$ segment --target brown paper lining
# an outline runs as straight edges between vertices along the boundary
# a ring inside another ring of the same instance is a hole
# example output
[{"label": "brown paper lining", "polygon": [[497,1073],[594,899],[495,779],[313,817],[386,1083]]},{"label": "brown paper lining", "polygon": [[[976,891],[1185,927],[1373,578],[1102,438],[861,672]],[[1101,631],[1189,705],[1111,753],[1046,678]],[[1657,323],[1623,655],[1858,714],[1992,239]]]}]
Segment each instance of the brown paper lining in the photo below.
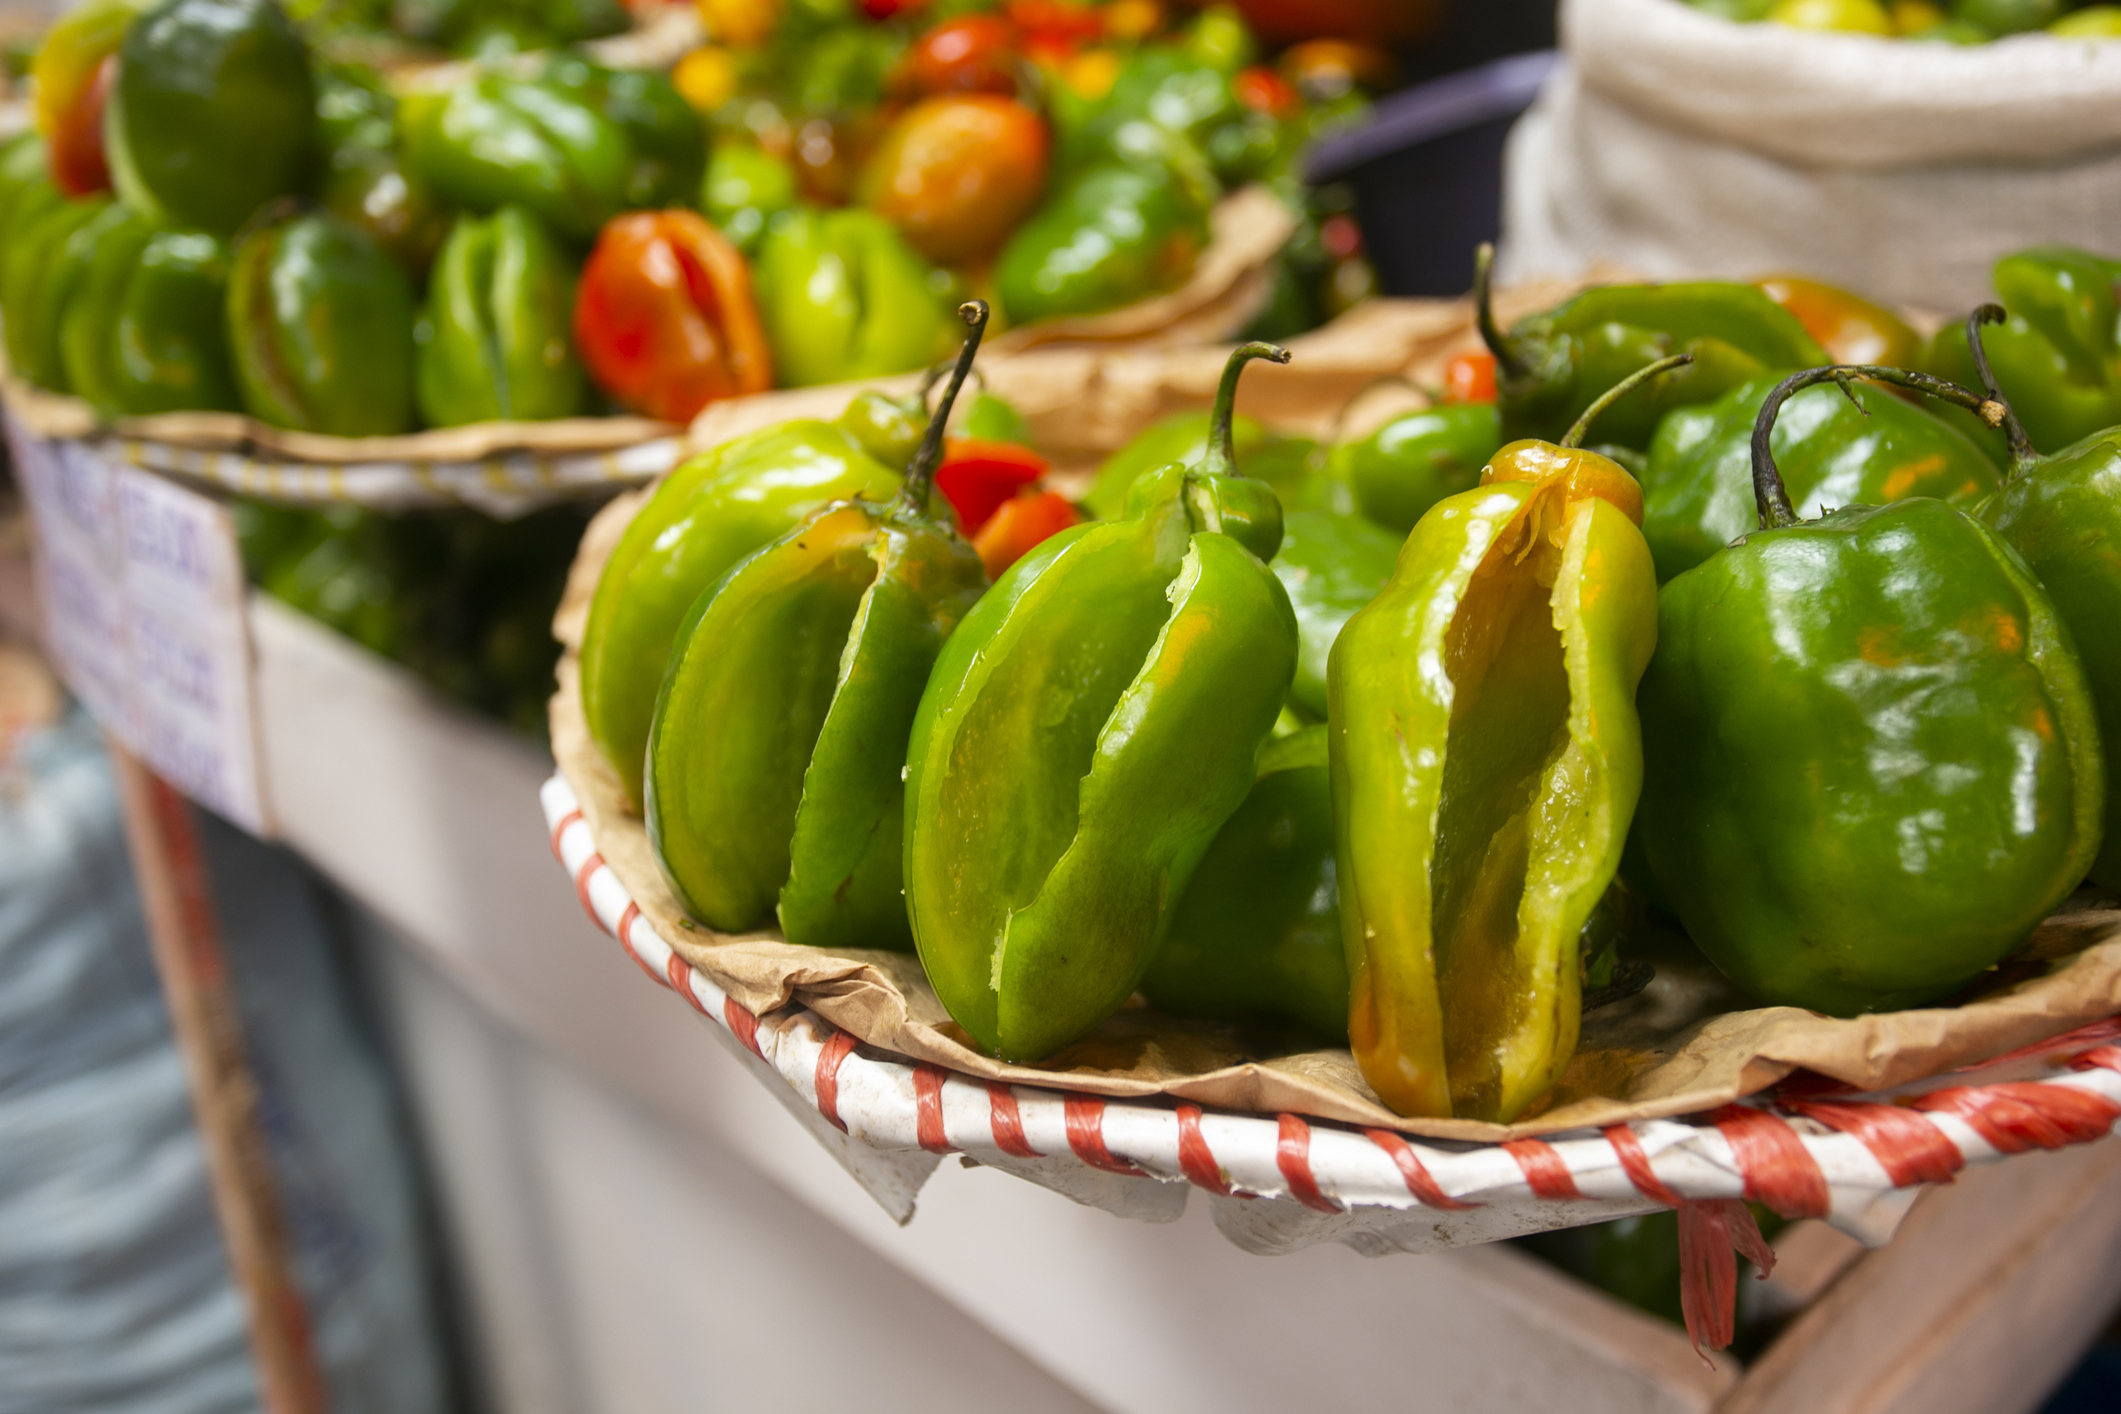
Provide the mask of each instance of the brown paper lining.
[{"label": "brown paper lining", "polygon": [[[1807,1068],[1865,1090],[1884,1089],[1983,1061],[2121,1011],[2121,908],[2082,899],[2047,922],[2024,951],[1958,1004],[1841,1021],[1786,1007],[1752,1009],[1698,956],[1661,962],[1658,979],[1642,995],[1586,1015],[1579,1051],[1542,1111],[1514,1125],[1400,1118],[1381,1105],[1345,1049],[1285,1052],[1248,1028],[1180,1020],[1132,1006],[1042,1066],[1003,1065],[966,1045],[911,954],[795,948],[773,932],[721,935],[688,919],[665,884],[643,827],[587,731],[579,700],[577,651],[597,577],[626,524],[651,492],[642,489],[608,505],[586,531],[554,629],[566,649],[551,710],[552,746],[601,854],[662,938],[755,1014],[805,1004],[867,1044],[978,1077],[1118,1097],[1165,1095],[1242,1112],[1291,1112],[1439,1138],[1487,1142],[1711,1109]],[[1225,351],[1208,349],[1159,354],[1037,350],[984,362],[990,380],[1025,409],[1035,432],[1085,459],[1110,450],[1163,411],[1207,402]],[[1291,367],[1247,374],[1245,410],[1271,423],[1324,432],[1353,394],[1388,374],[1427,384],[1453,352],[1476,343],[1466,302],[1385,301],[1298,342]],[[853,388],[792,393],[774,417],[831,415]],[[712,411],[693,426],[694,441],[710,443],[754,424]],[[1503,308],[1539,308],[1559,297],[1551,288],[1518,290]]]}]

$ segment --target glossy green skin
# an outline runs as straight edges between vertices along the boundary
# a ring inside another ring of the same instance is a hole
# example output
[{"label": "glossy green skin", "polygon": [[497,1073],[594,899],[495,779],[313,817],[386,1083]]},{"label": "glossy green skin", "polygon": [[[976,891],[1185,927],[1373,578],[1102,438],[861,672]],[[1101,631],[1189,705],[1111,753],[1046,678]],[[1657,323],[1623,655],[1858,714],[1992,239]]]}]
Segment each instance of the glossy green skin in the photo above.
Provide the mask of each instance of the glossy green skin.
[{"label": "glossy green skin", "polygon": [[[1930,412],[1875,386],[1852,388],[1861,410],[1835,386],[1821,385],[1802,390],[1784,404],[1774,428],[1772,448],[1796,514],[1811,518],[1839,505],[1880,505],[1911,496],[1926,496],[1970,506],[1995,489],[1998,472],[1984,450]],[[1747,382],[1712,403],[1677,409],[1660,426],[1640,478],[1644,494],[1643,527],[1662,583],[1699,564],[1758,524],[1751,474],[1750,440],[1759,409],[1780,377],[1772,375]]]},{"label": "glossy green skin", "polygon": [[541,80],[555,92],[570,95],[587,104],[618,127],[628,148],[628,162],[621,199],[628,210],[690,204],[700,193],[708,154],[706,126],[663,72],[650,69],[609,69],[570,53],[549,58]]},{"label": "glossy green skin", "polygon": [[629,524],[601,574],[588,617],[581,650],[581,690],[588,727],[634,801],[642,802],[644,765],[655,701],[681,625],[697,601],[736,563],[794,528],[826,504],[858,496],[881,503],[896,491],[898,476],[872,457],[848,431],[822,422],[796,421],[757,431],[692,459],[674,470]]},{"label": "glossy green skin", "polygon": [[1658,651],[1639,693],[1646,757],[1641,836],[1653,871],[1690,936],[1733,981],[1757,999],[1841,1016],[1920,1005],[1949,995],[2010,954],[2084,877],[2098,848],[2104,797],[2101,751],[2085,675],[2047,596],[1995,533],[1945,502],[1919,497],[1881,508],[1852,506],[1797,525],[1754,533],[1662,588]]},{"label": "glossy green skin", "polygon": [[1005,399],[989,393],[981,393],[973,398],[959,425],[960,434],[967,439],[1032,445],[1033,439],[1027,424],[1016,408]]},{"label": "glossy green skin", "polygon": [[106,416],[141,416],[184,410],[240,411],[224,316],[230,262],[226,244],[206,232],[153,230],[136,220],[98,242],[84,283],[61,316],[61,352],[72,390]]},{"label": "glossy green skin", "polygon": [[[2074,642],[2091,691],[2101,741],[2111,751],[2121,744],[2121,430],[2107,430],[2016,472],[1978,513],[2024,560],[2041,584]],[[2109,769],[2104,817],[2104,841],[2090,872],[2093,881],[2109,891],[2121,891],[2121,794]]]},{"label": "glossy green skin", "polygon": [[1313,719],[1323,719],[1328,709],[1328,666],[1332,647],[1349,618],[1377,597],[1392,574],[1403,539],[1360,517],[1321,510],[1298,510],[1286,515],[1280,552],[1270,565],[1287,591],[1298,622],[1300,649],[1290,700]]},{"label": "glossy green skin", "polygon": [[1270,743],[1262,753],[1259,774],[1244,802],[1219,830],[1179,902],[1168,936],[1140,984],[1151,1004],[1173,1015],[1238,1022],[1261,1020],[1293,1022],[1326,1043],[1346,1044],[1349,982],[1340,934],[1326,728],[1321,724]]},{"label": "glossy green skin", "polygon": [[1674,408],[1711,401],[1738,384],[1763,373],[1819,366],[1831,361],[1794,316],[1752,286],[1720,282],[1595,287],[1547,313],[1521,321],[1506,338],[1524,370],[1497,372],[1503,442],[1527,438],[1557,441],[1592,402],[1635,371],[1668,356],[1689,351],[1695,364],[1652,379],[1603,413],[1586,440],[1636,448],[1646,446],[1662,418]]},{"label": "glossy green skin", "polygon": [[399,154],[396,133],[397,102],[375,72],[347,65],[326,65],[318,72],[318,134],[326,157],[317,195],[328,209],[365,231],[415,276],[424,275],[451,227],[450,217],[420,176],[408,171]]},{"label": "glossy green skin", "polygon": [[531,211],[567,236],[586,241],[625,206],[631,167],[629,144],[622,129],[579,96],[540,82],[490,74],[440,93],[423,92],[405,97],[399,110],[404,162],[444,201],[481,213],[514,203]]},{"label": "glossy green skin", "polygon": [[[2037,247],[2005,257],[1994,268],[1992,280],[2010,317],[1982,332],[1983,346],[1998,383],[2037,450],[2054,452],[2121,420],[2121,350],[2117,350],[2116,328],[2121,316],[2114,289],[2115,267],[2099,257],[2066,247]],[[1927,370],[1972,389],[1983,386],[1968,350],[1963,320],[1940,327],[1922,359]]]},{"label": "glossy green skin", "polygon": [[[1115,519],[1125,515],[1129,491],[1141,476],[1174,463],[1194,465],[1206,454],[1209,444],[1209,412],[1205,409],[1174,414],[1146,428],[1104,462],[1082,504],[1100,519]],[[1278,440],[1256,421],[1239,415],[1233,419],[1233,442],[1240,470],[1249,475],[1261,475],[1261,454]]]},{"label": "glossy green skin", "polygon": [[922,964],[950,1014],[980,1046],[1006,1059],[1037,1060],[1079,1039],[1124,1004],[1157,952],[1192,873],[1223,823],[1242,804],[1295,669],[1297,625],[1280,582],[1233,536],[1197,527],[1195,506],[1169,495],[1138,519],[1085,524],[1048,539],[1009,569],[945,645],[921,701],[908,752],[906,895]]},{"label": "glossy green skin", "polygon": [[789,942],[812,946],[912,949],[901,879],[905,746],[918,702],[939,649],[985,587],[985,572],[973,548],[953,531],[919,520],[899,520],[871,502],[836,502],[734,568],[695,607],[673,653],[651,728],[646,808],[649,832],[666,875],[695,917],[722,931],[743,931],[775,913]]},{"label": "glossy green skin", "polygon": [[797,210],[777,221],[761,242],[755,290],[779,381],[786,386],[805,386],[886,376],[923,367],[940,354],[949,335],[941,306],[930,285],[931,269],[886,220],[866,209],[826,211]]},{"label": "glossy green skin", "polygon": [[18,133],[0,144],[0,251],[5,249],[9,231],[18,213],[30,204],[32,196],[40,187],[54,199],[59,195],[48,181],[48,156],[42,139],[33,130]]},{"label": "glossy green skin", "polygon": [[2064,10],[2063,0],[1955,0],[1950,9],[1953,18],[1980,26],[1990,34],[1999,36],[2041,29],[2055,20]]},{"label": "glossy green skin", "polygon": [[520,207],[505,207],[488,218],[461,216],[445,243],[432,274],[426,305],[416,331],[415,384],[418,407],[425,422],[440,427],[496,420],[543,420],[571,417],[583,409],[586,382],[569,343],[575,284],[574,264],[536,218]]},{"label": "glossy green skin", "polygon": [[995,267],[998,296],[1012,323],[1104,312],[1180,285],[1191,272],[1194,256],[1208,244],[1207,208],[1195,202],[1171,170],[1156,166],[1107,164],[1087,168],[1053,195],[1011,236]]},{"label": "glossy green skin", "polygon": [[1434,503],[1478,485],[1482,469],[1502,446],[1500,413],[1494,404],[1447,404],[1401,415],[1361,439],[1333,449],[1329,472],[1350,487],[1357,510],[1370,520],[1404,537]]},{"label": "glossy green skin", "polygon": [[703,181],[700,208],[746,256],[755,255],[772,217],[796,207],[799,199],[796,177],[790,164],[749,143],[723,143],[714,150]]},{"label": "glossy green skin", "polygon": [[[903,466],[909,462],[925,432],[928,421],[927,407],[918,395],[897,399],[872,389],[858,394],[832,424],[848,433],[870,455],[887,466]],[[964,435],[977,435],[967,430]]]},{"label": "glossy green skin", "polygon": [[304,189],[315,152],[315,90],[307,47],[279,5],[270,0],[162,0],[132,24],[123,42],[104,120],[105,145],[115,187],[127,204],[158,225],[199,228],[224,236],[233,235],[265,202]]},{"label": "glossy green skin", "polygon": [[411,289],[402,268],[358,229],[327,213],[287,216],[252,229],[236,249],[229,282],[228,329],[238,387],[246,410],[261,421],[296,430],[351,437],[400,434],[413,426],[414,309]]},{"label": "glossy green skin", "polygon": [[85,283],[97,241],[107,232],[133,218],[132,213],[104,196],[59,204],[30,217],[16,242],[5,251],[5,274],[0,279],[0,307],[6,309],[6,341],[12,373],[49,391],[70,392],[63,361],[60,338],[63,310]]}]

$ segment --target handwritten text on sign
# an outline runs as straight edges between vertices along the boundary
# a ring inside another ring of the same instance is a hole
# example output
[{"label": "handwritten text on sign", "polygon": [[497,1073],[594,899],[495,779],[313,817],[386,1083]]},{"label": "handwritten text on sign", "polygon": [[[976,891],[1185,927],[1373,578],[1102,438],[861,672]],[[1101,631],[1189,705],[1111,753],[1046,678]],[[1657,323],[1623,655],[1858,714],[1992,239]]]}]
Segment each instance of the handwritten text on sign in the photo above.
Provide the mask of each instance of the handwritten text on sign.
[{"label": "handwritten text on sign", "polygon": [[243,576],[232,521],[223,505],[152,474],[121,464],[83,442],[35,438],[10,420],[7,433],[37,526],[38,566],[50,647],[64,676],[91,713],[149,766],[178,789],[255,833],[267,832],[257,753]]}]

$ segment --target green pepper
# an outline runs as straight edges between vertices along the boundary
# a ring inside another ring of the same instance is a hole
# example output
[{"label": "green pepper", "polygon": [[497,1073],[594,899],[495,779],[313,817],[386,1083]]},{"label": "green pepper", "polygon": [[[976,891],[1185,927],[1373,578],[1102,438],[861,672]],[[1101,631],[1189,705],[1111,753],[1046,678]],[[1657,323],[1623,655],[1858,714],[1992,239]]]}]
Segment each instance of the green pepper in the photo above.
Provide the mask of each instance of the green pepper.
[{"label": "green pepper", "polygon": [[[2009,319],[1985,337],[1987,357],[2035,449],[2054,451],[2121,421],[2121,356],[2116,337],[2118,307],[2114,284],[2119,265],[2069,247],[2049,246],[2020,251],[1998,261],[1991,276]],[[1923,368],[1940,377],[1968,386],[1978,379],[1963,323],[1939,329],[1923,360]]]},{"label": "green pepper", "polygon": [[356,66],[336,64],[322,67],[318,75],[318,133],[325,156],[319,195],[325,207],[363,230],[417,277],[425,273],[449,228],[448,216],[420,176],[408,171],[397,150],[395,100],[378,74]]},{"label": "green pepper", "polygon": [[[2102,746],[2121,744],[2121,427],[2098,432],[2050,456],[2039,456],[2011,407],[1984,355],[1979,323],[2002,321],[2005,311],[1991,304],[1974,311],[1965,330],[1987,397],[2004,406],[2013,464],[2002,487],[1976,513],[2021,557],[2039,581],[2077,649],[2088,682]],[[2102,844],[2089,872],[2092,881],[2108,891],[2121,891],[2121,784],[2110,769],[2107,781]]]},{"label": "green pepper", "polygon": [[826,212],[804,209],[787,213],[764,237],[758,257],[756,291],[777,374],[784,386],[805,386],[884,376],[924,366],[934,357],[944,327],[927,266],[884,217],[860,208]]},{"label": "green pepper", "polygon": [[1641,835],[1654,875],[1692,938],[1736,985],[1761,1001],[1844,1015],[1919,1005],[1948,996],[2005,958],[2084,877],[2099,847],[2104,798],[2102,752],[2085,674],[2048,596],[1996,532],[1947,502],[1915,496],[1880,507],[1853,505],[1799,521],[1777,474],[1770,446],[1773,419],[1791,393],[1815,383],[1874,377],[1983,409],[1981,396],[1917,373],[1861,365],[1820,368],[1789,377],[1762,404],[1752,446],[1759,528],[1667,584],[1659,597],[1659,650],[1639,693],[1647,758]]},{"label": "green pepper", "polygon": [[543,420],[570,417],[582,409],[586,383],[568,340],[575,295],[572,262],[530,212],[510,205],[490,217],[464,216],[454,226],[434,268],[425,309],[416,327],[415,386],[419,411],[429,424],[442,427],[493,420]]},{"label": "green pepper", "polygon": [[128,209],[102,196],[61,202],[34,216],[5,251],[5,272],[0,294],[6,312],[5,333],[9,360],[15,375],[53,392],[70,392],[60,342],[62,313],[85,281],[96,244],[106,231],[135,218]]},{"label": "green pepper", "polygon": [[1638,368],[1683,350],[1693,356],[1691,364],[1643,387],[1606,413],[1600,422],[1601,439],[1629,448],[1645,447],[1665,414],[1677,407],[1711,401],[1737,385],[1764,373],[1791,371],[1824,363],[1827,356],[1795,316],[1753,285],[1725,282],[1600,286],[1587,291],[1546,312],[1523,319],[1505,335],[1495,326],[1490,299],[1491,247],[1482,246],[1476,269],[1477,316],[1482,338],[1496,358],[1502,433],[1507,438],[1550,437],[1569,426],[1604,391]]},{"label": "green pepper", "polygon": [[905,874],[908,907],[922,964],[948,1012],[980,1046],[1009,1060],[1035,1060],[1078,1039],[1125,1003],[1155,955],[1196,866],[1224,822],[1242,804],[1294,673],[1298,632],[1285,590],[1266,566],[1280,540],[1279,504],[1265,484],[1237,476],[1229,427],[1239,371],[1253,357],[1287,358],[1286,352],[1256,343],[1233,353],[1216,398],[1212,449],[1197,467],[1173,466],[1137,482],[1130,519],[1087,523],[1048,538],[1008,569],[945,645],[919,705],[908,754]]},{"label": "green pepper", "polygon": [[895,494],[898,479],[844,427],[805,419],[765,428],[693,458],[673,471],[628,526],[602,572],[592,601],[581,649],[581,691],[588,728],[637,805],[643,800],[643,770],[655,700],[679,628],[696,601],[737,562],[792,529],[826,504],[857,496],[880,502]]},{"label": "green pepper", "polygon": [[[1205,409],[1174,413],[1138,433],[1101,465],[1090,491],[1083,497],[1083,505],[1100,519],[1115,519],[1124,515],[1129,492],[1139,477],[1174,463],[1194,463],[1206,455],[1212,446],[1210,411]],[[1236,462],[1241,474],[1266,479],[1262,472],[1276,470],[1274,446],[1281,440],[1251,418],[1234,415],[1230,434]]]},{"label": "green pepper", "polygon": [[285,211],[254,225],[236,248],[229,281],[228,328],[237,382],[246,411],[263,422],[292,429],[348,437],[389,435],[409,430],[413,421],[413,296],[403,270],[361,231],[331,214]]},{"label": "green pepper", "polygon": [[547,61],[541,81],[554,92],[576,96],[618,127],[628,148],[628,163],[621,195],[625,207],[635,209],[688,205],[699,195],[708,153],[706,130],[701,120],[664,73],[651,69],[606,69],[574,54],[561,54]]},{"label": "green pepper", "polygon": [[125,35],[105,117],[106,151],[116,189],[127,204],[157,225],[198,228],[230,236],[270,199],[300,191],[308,182],[316,125],[315,91],[308,48],[274,0],[162,0],[137,18]]},{"label": "green pepper", "polygon": [[1493,403],[1444,404],[1396,417],[1365,437],[1334,449],[1328,471],[1349,486],[1358,512],[1385,528],[1406,535],[1434,503],[1477,486],[1482,468],[1502,445],[1500,415]]},{"label": "green pepper", "polygon": [[798,194],[796,174],[787,160],[771,155],[754,144],[724,141],[716,145],[703,182],[700,205],[703,212],[747,256],[755,255],[771,218],[797,206]]},{"label": "green pepper", "polygon": [[1322,723],[1271,742],[1261,753],[1257,778],[1243,803],[1220,828],[1176,907],[1169,934],[1140,984],[1151,1005],[1175,1015],[1220,1020],[1289,1022],[1331,1044],[1346,1044],[1348,980],[1338,918],[1327,730]]},{"label": "green pepper", "polygon": [[1189,277],[1209,238],[1208,211],[1170,169],[1162,166],[1113,164],[1090,167],[1063,184],[1010,238],[996,264],[996,284],[1003,307],[1013,323],[1104,312],[1179,286]]},{"label": "green pepper", "polygon": [[1574,1051],[1581,1016],[1580,942],[1584,926],[1615,876],[1640,786],[1642,738],[1633,695],[1657,640],[1655,572],[1639,529],[1640,490],[1622,467],[1580,445],[1592,417],[1671,365],[1669,359],[1639,371],[1595,402],[1561,442],[1515,441],[1494,455],[1479,487],[1439,501],[1412,530],[1385,592],[1347,622],[1331,655],[1329,713],[1342,932],[1349,964],[1351,1046],[1365,1079],[1400,1114],[1513,1120],[1556,1083]]},{"label": "green pepper", "polygon": [[1313,719],[1324,719],[1328,709],[1328,664],[1333,645],[1349,618],[1376,598],[1392,575],[1403,538],[1357,516],[1324,510],[1292,510],[1286,515],[1281,550],[1271,564],[1289,596],[1299,627],[1299,657],[1290,700]]},{"label": "green pepper", "polygon": [[57,195],[48,178],[46,144],[32,129],[17,133],[0,144],[0,248],[4,248],[9,226],[40,186]]},{"label": "green pepper", "polygon": [[[1889,503],[1910,496],[1928,496],[1970,506],[1996,488],[1997,470],[1984,450],[1931,412],[1877,387],[1855,389],[1846,398],[1833,388],[1813,387],[1789,400],[1775,424],[1773,449],[1783,481],[1801,516],[1816,516],[1830,506]],[[1659,427],[1640,478],[1644,489],[1643,527],[1662,583],[1706,560],[1730,541],[1756,527],[1750,480],[1752,429],[1761,406],[1780,378],[1770,375],[1748,381],[1710,403],[1675,409]]]},{"label": "green pepper", "polygon": [[231,368],[225,314],[229,259],[225,244],[206,232],[154,230],[135,216],[96,241],[84,279],[60,317],[60,351],[71,390],[106,416],[139,416],[186,410],[239,411],[241,404]]},{"label": "green pepper", "polygon": [[974,398],[960,424],[959,433],[965,440],[995,443],[1013,443],[1033,447],[1034,440],[1027,424],[1019,411],[1007,400],[991,393],[982,392]]},{"label": "green pepper", "polygon": [[697,602],[678,636],[651,727],[645,804],[649,835],[675,892],[698,918],[725,932],[751,928],[772,910],[789,941],[801,945],[909,949],[912,942],[901,880],[906,742],[935,655],[987,585],[981,559],[945,517],[932,520],[927,511],[950,409],[968,373],[989,313],[983,302],[962,309],[972,329],[938,408],[892,502],[835,501],[738,565]]}]

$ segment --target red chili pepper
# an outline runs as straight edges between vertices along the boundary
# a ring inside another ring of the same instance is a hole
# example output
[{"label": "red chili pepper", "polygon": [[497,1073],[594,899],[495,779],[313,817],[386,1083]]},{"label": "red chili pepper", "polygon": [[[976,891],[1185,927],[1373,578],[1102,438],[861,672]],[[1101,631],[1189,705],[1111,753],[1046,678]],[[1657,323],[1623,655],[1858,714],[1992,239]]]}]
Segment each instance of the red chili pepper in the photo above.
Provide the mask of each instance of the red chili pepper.
[{"label": "red chili pepper", "polygon": [[1450,403],[1491,403],[1497,401],[1496,361],[1493,355],[1485,351],[1467,351],[1454,356],[1447,364],[1444,373],[1444,401]]},{"label": "red chili pepper", "polygon": [[687,421],[713,400],[769,390],[773,383],[770,354],[753,295],[749,269],[737,249],[699,214],[684,210],[628,212],[605,224],[581,274],[574,315],[575,342],[593,378],[605,391],[636,412],[668,421]]},{"label": "red chili pepper", "polygon": [[897,96],[920,97],[953,92],[988,92],[1012,97],[1017,91],[1016,31],[1006,20],[991,14],[974,14],[950,20],[931,28],[912,43],[892,74],[891,88]]},{"label": "red chili pepper", "polygon": [[1280,119],[1292,116],[1302,104],[1297,89],[1274,70],[1261,66],[1253,66],[1240,72],[1231,83],[1235,97],[1247,108]]},{"label": "red chili pepper", "polygon": [[957,438],[947,440],[944,460],[936,475],[936,485],[954,507],[963,533],[975,537],[999,509],[1042,479],[1050,464],[1034,450],[1017,443]]},{"label": "red chili pepper", "polygon": [[974,544],[991,580],[996,577],[1045,539],[1085,520],[1081,512],[1060,493],[1048,491],[1023,495],[1004,503],[974,538]]}]

